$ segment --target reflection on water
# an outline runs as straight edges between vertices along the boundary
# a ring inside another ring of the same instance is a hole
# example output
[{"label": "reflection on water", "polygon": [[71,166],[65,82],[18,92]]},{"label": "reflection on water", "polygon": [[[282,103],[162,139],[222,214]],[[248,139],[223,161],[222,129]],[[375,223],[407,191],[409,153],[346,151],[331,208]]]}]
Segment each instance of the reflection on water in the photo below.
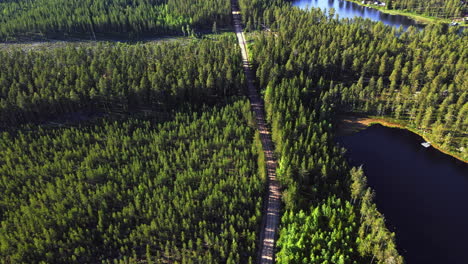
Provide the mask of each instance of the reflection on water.
[{"label": "reflection on water", "polygon": [[370,186],[376,191],[376,202],[379,209],[386,217],[387,226],[396,233],[396,240],[399,250],[408,264],[468,264],[468,226],[468,164],[459,161],[432,148],[426,149],[420,145],[424,140],[420,137],[408,131],[376,125],[357,133],[338,138],[337,141],[348,150],[347,156],[355,167],[362,164]]},{"label": "reflection on water", "polygon": [[368,18],[374,21],[380,21],[387,25],[393,26],[397,28],[401,26],[405,29],[411,26],[423,27],[415,22],[415,21],[404,16],[396,15],[391,15],[383,13],[375,9],[362,6],[355,3],[343,0],[298,0],[293,2],[293,5],[302,8],[313,7],[317,7],[323,10],[328,10],[331,8],[335,8],[335,14],[338,14],[339,18],[350,18],[359,17]]}]

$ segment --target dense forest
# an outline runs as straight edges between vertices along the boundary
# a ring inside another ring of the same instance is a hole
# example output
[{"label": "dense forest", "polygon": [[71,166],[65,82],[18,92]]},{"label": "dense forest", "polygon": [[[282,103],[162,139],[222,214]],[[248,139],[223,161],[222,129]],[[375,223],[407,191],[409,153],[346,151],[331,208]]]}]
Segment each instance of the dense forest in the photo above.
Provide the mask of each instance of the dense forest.
[{"label": "dense forest", "polygon": [[[56,48],[8,48],[0,50],[0,216],[0,263],[253,263],[256,257],[263,196],[266,182],[264,156],[249,105],[245,98],[245,79],[240,52],[232,33],[170,43],[123,44],[100,43],[96,45],[69,44]],[[277,174],[282,186],[284,207],[276,259],[278,263],[405,263],[397,251],[394,234],[387,229],[384,217],[378,210],[362,169],[349,167],[342,148],[335,144],[336,124],[341,115],[359,114],[388,119],[425,134],[435,143],[464,159],[468,159],[468,34],[442,25],[431,25],[422,30],[410,27],[406,32],[363,19],[338,19],[317,9],[306,11],[291,7],[286,0],[239,0],[248,32],[257,85],[261,90],[279,164]],[[230,0],[105,0],[68,1],[58,0],[9,0],[0,2],[0,41],[33,35],[108,34],[117,33],[135,37],[145,34],[192,34],[194,29],[215,31],[230,24]],[[411,9],[410,1],[393,0],[389,8]],[[455,1],[447,1],[447,9],[458,12]],[[95,116],[81,122],[72,122],[75,116]]]},{"label": "dense forest", "polygon": [[388,9],[394,9],[408,11],[430,16],[446,18],[461,17],[468,15],[468,2],[461,0],[387,0],[386,2]]},{"label": "dense forest", "polygon": [[95,38],[101,34],[108,35],[115,33],[122,37],[137,38],[144,34],[152,36],[174,34],[190,34],[195,30],[211,30],[213,25],[220,27],[230,26],[230,2],[226,0],[132,0],[86,0],[78,1],[56,0],[11,0],[0,2],[0,41],[13,40],[26,36],[65,37],[70,35],[87,38]]},{"label": "dense forest", "polygon": [[[253,39],[252,53],[259,86],[263,89],[267,114],[271,125],[279,161],[278,174],[285,190],[283,198],[286,208],[282,221],[282,227],[278,244],[278,261],[282,263],[362,263],[367,262],[390,263],[402,263],[394,242],[394,236],[385,226],[385,221],[372,201],[374,194],[366,185],[366,180],[361,170],[349,168],[343,157],[343,150],[335,146],[333,138],[335,132],[334,125],[340,115],[359,113],[391,119],[413,129],[423,132],[444,148],[463,158],[468,158],[467,132],[468,128],[468,68],[468,54],[465,48],[468,37],[465,33],[440,25],[427,26],[425,30],[410,28],[405,32],[370,21],[357,18],[353,20],[336,20],[332,14],[325,14],[317,9],[305,11],[281,4],[261,10],[248,11],[253,14],[244,21],[252,29],[268,29],[261,33],[255,32],[249,36]],[[244,0],[243,8],[256,8]],[[256,6],[269,5],[266,0]]]},{"label": "dense forest", "polygon": [[212,39],[156,44],[100,44],[96,46],[77,46],[72,44],[53,49],[37,49],[30,51],[18,49],[8,49],[0,50],[0,110],[0,127],[15,125],[33,121],[40,121],[79,111],[90,113],[126,113],[139,110],[168,111],[178,105],[186,103],[196,104],[221,102],[228,96],[242,94],[244,78],[242,71],[239,50],[232,35],[220,35]]},{"label": "dense forest", "polygon": [[[334,117],[332,103],[329,99],[329,94],[310,78],[301,73],[297,76],[278,76],[269,83],[265,91],[265,102],[268,118],[271,124],[279,162],[278,176],[284,189],[283,198],[285,209],[278,245],[279,249],[278,258],[279,263],[313,263],[317,261],[328,263],[368,263],[375,259],[381,264],[391,259],[395,263],[402,263],[402,260],[395,248],[394,235],[386,229],[383,217],[377,210],[373,201],[373,193],[366,185],[365,179],[360,170],[350,169],[342,154],[344,150],[336,146],[333,140],[332,118]],[[255,46],[258,52],[273,52],[265,46]],[[311,213],[318,209],[318,216],[304,217]],[[319,217],[322,221],[314,221],[315,217]],[[309,229],[309,234],[303,231]],[[266,58],[259,55],[259,59]],[[322,216],[320,210],[325,211]]]},{"label": "dense forest", "polygon": [[310,79],[320,87],[320,93],[328,92],[327,98],[334,107],[336,113],[361,113],[388,118],[425,134],[434,142],[463,159],[468,159],[468,67],[468,53],[465,47],[468,40],[468,35],[464,32],[459,33],[455,28],[448,28],[442,25],[431,25],[420,31],[413,27],[403,32],[382,24],[359,19],[338,21],[316,10],[306,12],[287,7],[282,9],[272,10],[265,14],[265,21],[275,33],[268,33],[259,35],[253,57],[259,61],[257,71],[260,86],[264,87],[281,81],[282,76],[296,76]]},{"label": "dense forest", "polygon": [[176,114],[172,121],[160,123],[132,118],[113,122],[103,121],[93,125],[57,129],[37,128],[33,131],[2,132],[0,140],[0,263],[251,263],[255,256],[257,231],[261,215],[262,196],[265,177],[261,163],[263,155],[258,133],[251,127],[253,120],[248,101],[242,100],[221,108],[217,107],[199,112],[183,112]]},{"label": "dense forest", "polygon": [[[255,256],[265,180],[264,158],[258,133],[253,130],[253,118],[248,102],[242,98],[245,83],[241,65],[241,57],[233,35],[219,35],[203,40],[187,40],[173,43],[123,44],[99,44],[95,46],[72,44],[52,49],[5,49],[0,52],[2,62],[0,73],[1,92],[0,183],[0,263],[252,263]],[[98,114],[95,118],[50,126],[48,121],[80,113]]]}]

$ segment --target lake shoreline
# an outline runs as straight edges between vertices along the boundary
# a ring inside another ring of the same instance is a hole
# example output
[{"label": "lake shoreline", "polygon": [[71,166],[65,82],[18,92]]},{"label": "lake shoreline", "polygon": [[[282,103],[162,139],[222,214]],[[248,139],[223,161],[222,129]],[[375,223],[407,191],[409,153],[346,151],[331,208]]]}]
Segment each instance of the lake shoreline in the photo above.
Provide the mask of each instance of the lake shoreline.
[{"label": "lake shoreline", "polygon": [[367,128],[373,125],[379,124],[386,127],[402,129],[407,130],[421,137],[426,141],[431,142],[431,146],[439,151],[456,159],[464,163],[468,163],[468,161],[457,155],[449,151],[444,149],[439,145],[437,143],[433,143],[428,137],[419,131],[402,124],[396,123],[384,118],[367,116],[359,116],[345,115],[340,117],[337,126],[337,135],[344,135],[358,132]]},{"label": "lake shoreline", "polygon": [[[405,129],[398,129],[387,127],[383,125],[372,125],[360,132],[336,137],[335,141],[346,150],[344,154],[351,166],[357,167],[362,166],[367,179],[367,185],[375,191],[377,209],[385,216],[386,224],[395,235],[396,247],[407,263],[420,263],[431,264],[450,263],[457,264],[468,263],[468,258],[465,254],[464,239],[468,234],[468,229],[463,228],[468,218],[468,214],[459,210],[465,206],[468,201],[466,190],[468,186],[468,165],[435,149],[426,149],[419,144],[424,141],[420,136]],[[371,117],[372,120],[362,120],[369,125],[378,121]],[[382,120],[391,125],[392,121]],[[356,117],[367,118],[363,115]],[[401,127],[398,123],[396,128]]]},{"label": "lake shoreline", "polygon": [[[417,23],[425,25],[430,24],[440,23],[449,24],[453,21],[449,19],[445,19],[436,17],[426,16],[412,12],[405,11],[401,10],[396,10],[394,9],[390,10],[383,7],[378,6],[374,5],[362,4],[362,1],[354,0],[345,0],[347,1],[355,3],[361,6],[368,7],[379,11],[386,14],[393,15],[397,15],[404,16],[417,22]],[[459,26],[462,27],[468,27],[468,24],[464,23],[460,23]]]}]

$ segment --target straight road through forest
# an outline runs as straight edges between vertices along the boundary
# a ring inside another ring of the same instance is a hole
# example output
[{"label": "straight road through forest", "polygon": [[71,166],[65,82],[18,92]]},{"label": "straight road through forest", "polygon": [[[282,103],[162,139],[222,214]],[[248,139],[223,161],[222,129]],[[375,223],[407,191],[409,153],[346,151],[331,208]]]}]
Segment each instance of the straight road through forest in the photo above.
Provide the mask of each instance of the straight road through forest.
[{"label": "straight road through forest", "polygon": [[277,163],[274,154],[274,150],[270,132],[265,120],[264,107],[263,103],[254,84],[254,77],[249,60],[246,42],[241,22],[241,16],[237,0],[232,0],[231,5],[235,31],[241,49],[243,61],[243,66],[248,86],[248,94],[253,112],[254,112],[257,128],[259,131],[265,157],[267,169],[268,183],[267,204],[264,208],[262,224],[260,236],[261,245],[259,247],[259,263],[264,264],[274,263],[274,254],[276,235],[278,229],[280,214],[281,196],[280,187],[276,177],[276,169]]}]

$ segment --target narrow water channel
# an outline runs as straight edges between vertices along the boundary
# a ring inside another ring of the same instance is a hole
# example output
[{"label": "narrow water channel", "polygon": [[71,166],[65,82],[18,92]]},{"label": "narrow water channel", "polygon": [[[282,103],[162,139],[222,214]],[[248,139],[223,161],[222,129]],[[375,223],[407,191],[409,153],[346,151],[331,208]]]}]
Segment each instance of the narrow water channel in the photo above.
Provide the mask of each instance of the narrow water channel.
[{"label": "narrow water channel", "polygon": [[423,27],[417,24],[414,20],[408,18],[408,17],[397,15],[391,15],[383,13],[378,10],[362,6],[355,3],[343,0],[297,0],[293,2],[293,5],[304,9],[313,7],[316,8],[320,8],[323,10],[329,10],[334,7],[335,13],[338,14],[339,18],[350,18],[359,17],[368,18],[374,21],[380,21],[387,25],[393,26],[397,28],[401,26],[406,29],[410,26]]},{"label": "narrow water channel", "polygon": [[376,192],[376,202],[379,209],[385,216],[389,228],[396,233],[397,243],[399,250],[408,264],[468,264],[468,164],[459,161],[432,148],[425,148],[420,145],[424,140],[420,137],[408,131],[376,125],[357,133],[337,138],[339,144],[347,149],[347,156],[353,166],[363,166],[369,184]]}]

